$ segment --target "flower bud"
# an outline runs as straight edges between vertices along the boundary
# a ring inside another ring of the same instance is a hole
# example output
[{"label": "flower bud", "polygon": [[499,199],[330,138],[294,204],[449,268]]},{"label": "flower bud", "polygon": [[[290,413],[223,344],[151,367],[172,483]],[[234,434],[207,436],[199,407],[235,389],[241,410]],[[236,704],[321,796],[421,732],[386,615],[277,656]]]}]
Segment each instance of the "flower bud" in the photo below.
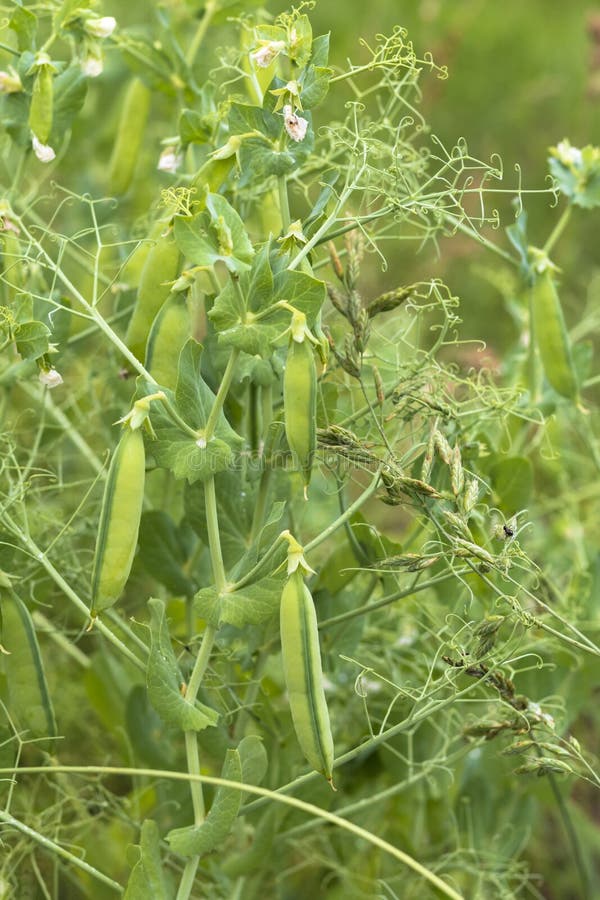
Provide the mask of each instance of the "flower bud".
[{"label": "flower bud", "polygon": [[250,52],[250,58],[255,65],[261,68],[267,68],[285,47],[285,41],[262,41],[260,46],[255,50]]},{"label": "flower bud", "polygon": [[182,155],[177,150],[176,146],[168,146],[161,152],[157,166],[157,170],[175,174],[182,161]]},{"label": "flower bud", "polygon": [[63,383],[63,379],[59,372],[54,368],[52,367],[48,369],[41,369],[39,375],[39,379],[41,383],[50,389],[57,387]]},{"label": "flower bud", "polygon": [[105,38],[110,36],[113,32],[116,26],[116,19],[110,15],[105,17],[97,18],[91,18],[86,21],[84,25],[84,29],[90,36],[98,38]]},{"label": "flower bud", "polygon": [[9,71],[0,71],[0,93],[14,93],[21,92],[23,88],[19,75],[12,67],[9,67]]},{"label": "flower bud", "polygon": [[84,75],[91,78],[98,77],[102,72],[104,67],[103,64],[103,60],[101,55],[93,55],[91,54],[81,61],[81,68]]},{"label": "flower bud", "polygon": [[41,162],[45,163],[50,162],[55,159],[56,154],[52,147],[39,141],[37,137],[32,132],[32,146],[37,159]]}]

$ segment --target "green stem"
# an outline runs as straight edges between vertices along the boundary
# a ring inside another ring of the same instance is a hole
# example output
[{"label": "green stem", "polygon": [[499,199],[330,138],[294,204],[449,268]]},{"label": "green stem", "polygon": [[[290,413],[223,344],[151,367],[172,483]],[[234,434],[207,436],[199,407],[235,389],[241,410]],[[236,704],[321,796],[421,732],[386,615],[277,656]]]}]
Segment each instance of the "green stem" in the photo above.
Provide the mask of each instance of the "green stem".
[{"label": "green stem", "polygon": [[286,234],[288,231],[291,223],[291,219],[286,179],[285,175],[280,175],[278,178],[278,188],[280,212],[282,221],[282,233]]},{"label": "green stem", "polygon": [[124,890],[121,885],[80,858],[37,831],[31,828],[4,810],[0,810],[0,822],[19,831],[37,843],[54,856],[59,856],[71,865],[81,870],[118,893],[122,894]]},{"label": "green stem", "polygon": [[212,18],[217,10],[219,4],[214,0],[206,0],[202,18],[186,53],[186,62],[188,66],[192,66],[198,51],[204,39]]},{"label": "green stem", "polygon": [[[223,778],[204,775],[192,776],[188,773],[184,773],[157,769],[133,769],[124,767],[96,766],[39,766],[35,767],[23,767],[18,770],[20,776],[33,773],[48,775],[53,772],[59,772],[85,774],[112,774],[130,777],[134,775],[153,779],[162,778],[184,781],[196,780],[202,783],[238,790],[257,795],[265,800],[271,800],[294,808],[313,816],[321,818],[382,850],[405,865],[436,888],[451,900],[465,900],[464,896],[453,889],[442,879],[408,854],[379,837],[355,824],[313,804],[268,789]],[[0,774],[14,774],[14,768],[0,769]]]},{"label": "green stem", "polygon": [[[561,793],[555,777],[553,773],[549,772],[547,776],[554,796],[556,801],[560,816],[571,847],[575,863],[582,889],[582,900],[590,900],[591,897],[589,880],[587,868],[584,861],[582,851],[577,834],[564,798]],[[540,757],[544,756],[542,750],[538,746],[537,750]]]},{"label": "green stem", "polygon": [[[206,516],[213,575],[217,589],[221,592],[225,585],[225,575],[221,551],[214,477],[210,477],[205,483],[205,494]],[[186,701],[195,704],[199,688],[207,668],[216,637],[216,628],[209,624],[205,630],[200,648],[186,690]],[[193,887],[200,857],[195,856],[187,861],[178,889],[176,900],[188,900]],[[196,733],[188,730],[185,734],[186,757],[189,776],[200,776],[200,760]],[[205,817],[205,808],[201,781],[191,778],[190,789],[194,814],[194,825],[201,825]]]},{"label": "green stem", "polygon": [[565,209],[562,214],[543,247],[543,251],[548,255],[562,234],[570,219],[573,207],[569,204]]},{"label": "green stem", "polygon": [[213,405],[211,410],[204,430],[207,443],[212,437],[217,424],[218,419],[222,411],[225,399],[227,395],[233,376],[240,351],[236,347],[231,353]]},{"label": "green stem", "polygon": [[209,545],[214,582],[219,593],[223,591],[226,585],[226,579],[222,555],[219,530],[216,494],[214,477],[210,477],[205,482],[205,498],[206,516]]},{"label": "green stem", "polygon": [[430,579],[419,584],[414,584],[410,587],[406,589],[398,591],[381,599],[347,611],[319,622],[318,629],[323,630],[338,625],[355,617],[363,615],[384,607],[396,601],[413,595],[419,592],[435,586],[445,581],[453,579],[458,575],[464,575],[470,571],[466,569],[459,572],[450,572]]}]

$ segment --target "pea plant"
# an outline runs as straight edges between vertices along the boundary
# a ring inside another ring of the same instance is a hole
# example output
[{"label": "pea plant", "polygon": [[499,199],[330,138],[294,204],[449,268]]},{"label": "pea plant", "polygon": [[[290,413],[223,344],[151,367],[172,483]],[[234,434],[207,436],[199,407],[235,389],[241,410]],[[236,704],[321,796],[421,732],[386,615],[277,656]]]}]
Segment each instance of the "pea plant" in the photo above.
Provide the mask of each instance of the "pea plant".
[{"label": "pea plant", "polygon": [[[313,33],[310,2],[275,16],[250,0],[130,5],[114,18],[95,0],[3,4],[0,85],[2,126],[1,275],[2,402],[0,728],[3,842],[0,897],[93,898],[413,897],[543,897],[546,879],[565,878],[563,896],[591,897],[597,827],[587,813],[600,782],[592,747],[598,732],[588,705],[599,662],[597,513],[598,467],[592,337],[599,318],[591,302],[570,331],[563,310],[559,244],[573,214],[599,205],[600,151],[561,140],[549,152],[549,178],[530,190],[503,173],[501,159],[477,160],[462,138],[447,149],[420,113],[422,84],[448,76],[428,53],[418,53],[403,28],[359,42],[353,62],[336,53],[335,35]],[[461,338],[461,327],[494,290],[514,333],[496,365],[473,358],[484,344]],[[477,258],[482,295],[458,298],[439,272],[456,241]],[[544,202],[549,233],[529,226],[526,205]],[[560,846],[558,875],[543,845]]]}]

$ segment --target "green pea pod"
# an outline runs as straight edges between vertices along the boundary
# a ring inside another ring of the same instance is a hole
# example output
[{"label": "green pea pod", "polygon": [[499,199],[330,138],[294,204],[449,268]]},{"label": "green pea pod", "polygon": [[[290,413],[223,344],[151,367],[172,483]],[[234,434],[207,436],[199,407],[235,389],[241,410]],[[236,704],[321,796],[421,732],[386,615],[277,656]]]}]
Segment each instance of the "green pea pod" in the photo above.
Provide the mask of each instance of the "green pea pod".
[{"label": "green pea pod", "polygon": [[171,236],[159,238],[149,252],[142,269],[136,302],[125,337],[125,343],[139,360],[143,359],[148,336],[153,322],[170,292],[170,283],[177,278],[180,256],[179,250]]},{"label": "green pea pod", "polygon": [[147,119],[150,107],[151,93],[141,80],[135,78],[129,85],[126,92],[121,113],[111,159],[109,165],[109,189],[111,193],[118,196],[126,193],[131,183],[142,144]]},{"label": "green pea pod", "polygon": [[28,609],[16,594],[11,592],[2,596],[1,606],[2,624],[2,645],[7,654],[2,657],[4,671],[6,678],[9,711],[18,728],[27,729],[29,737],[56,736],[56,727],[53,708],[47,684],[40,650],[33,622]]},{"label": "green pea pod", "polygon": [[316,389],[317,377],[313,350],[308,338],[303,337],[301,341],[292,336],[287,356],[283,380],[284,410],[286,436],[297,467],[302,472],[306,494],[306,490],[310,481],[312,467],[316,446]]},{"label": "green pea pod", "polygon": [[42,144],[47,144],[52,129],[53,113],[53,65],[43,64],[38,67],[34,82],[28,120],[29,128]]},{"label": "green pea pod", "polygon": [[92,615],[112,606],[121,596],[130,573],[137,542],[144,492],[145,470],[145,454],[143,437],[140,428],[134,429],[126,425],[109,467],[100,516],[92,579]]},{"label": "green pea pod", "polygon": [[568,334],[550,263],[546,260],[533,267],[534,280],[530,295],[532,321],[534,334],[541,357],[546,378],[550,384],[559,394],[570,399],[576,400],[578,396],[578,386]]},{"label": "green pea pod", "polygon": [[284,676],[295,730],[299,745],[308,762],[332,784],[333,752],[333,742],[327,705],[324,692],[316,614],[312,597],[298,568],[289,576],[282,593],[280,611],[280,630]]},{"label": "green pea pod", "polygon": [[187,300],[189,291],[170,292],[158,313],[151,327],[146,349],[145,367],[160,385],[174,390],[176,385],[178,370],[179,355],[184,344],[191,335],[191,318]]}]

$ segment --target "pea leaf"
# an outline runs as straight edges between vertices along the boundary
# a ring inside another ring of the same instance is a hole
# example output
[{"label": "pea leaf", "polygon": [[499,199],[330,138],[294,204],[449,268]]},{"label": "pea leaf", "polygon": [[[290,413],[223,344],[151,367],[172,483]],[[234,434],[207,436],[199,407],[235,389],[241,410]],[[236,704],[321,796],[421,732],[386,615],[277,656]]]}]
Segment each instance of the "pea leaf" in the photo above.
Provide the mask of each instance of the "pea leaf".
[{"label": "pea leaf", "polygon": [[268,241],[254,259],[250,272],[242,274],[240,281],[240,290],[235,290],[232,283],[228,282],[216,299],[208,315],[219,334],[219,344],[223,346],[235,347],[250,355],[268,358],[272,355],[271,342],[282,329],[263,320],[255,321],[254,316],[274,303],[273,275],[269,259],[270,246]]},{"label": "pea leaf", "polygon": [[[227,837],[239,812],[243,795],[242,791],[227,787],[219,787],[211,808],[205,820],[201,825],[175,829],[165,836],[173,851],[184,856],[203,856],[218,848]],[[249,783],[256,783],[261,781],[266,771],[267,759],[262,743],[257,736],[251,735],[243,738],[237,749],[227,751],[221,775],[224,779]]]},{"label": "pea leaf", "polygon": [[52,130],[50,140],[51,146],[57,146],[62,142],[64,135],[71,127],[76,116],[83,106],[87,94],[88,80],[83,74],[78,64],[73,64],[54,78],[53,87],[54,94]]},{"label": "pea leaf", "polygon": [[19,324],[14,330],[15,342],[17,350],[23,359],[36,359],[48,352],[49,346],[50,329],[40,321],[31,321]]},{"label": "pea leaf", "polygon": [[134,849],[137,853],[137,859],[130,874],[123,896],[124,900],[147,900],[150,896],[154,900],[169,900],[173,895],[172,891],[168,888],[162,867],[160,851],[160,841],[158,827],[153,819],[145,819],[142,825],[139,845],[134,845]]},{"label": "pea leaf", "polygon": [[206,209],[193,216],[176,215],[174,225],[174,237],[181,251],[193,264],[210,266],[221,259],[231,272],[241,272],[248,268],[254,254],[253,248],[241,218],[222,195],[208,193],[206,197]]},{"label": "pea leaf", "polygon": [[35,39],[37,27],[37,18],[33,12],[20,5],[16,5],[9,21],[9,27],[16,33],[17,37],[18,48],[20,52],[28,50],[35,51]]},{"label": "pea leaf", "polygon": [[285,577],[282,571],[281,577],[274,576],[261,579],[234,592],[224,592],[220,595],[215,587],[201,588],[194,597],[194,606],[197,614],[216,627],[226,624],[242,629],[248,625],[257,625],[269,620],[278,610]]},{"label": "pea leaf", "polygon": [[305,77],[302,85],[301,100],[304,110],[311,109],[322,103],[328,93],[332,70],[326,67],[312,65],[307,68]]},{"label": "pea leaf", "polygon": [[[230,426],[221,410],[212,439],[204,446],[200,433],[197,439],[187,433],[169,417],[162,404],[155,402],[152,407],[151,420],[157,438],[151,443],[151,450],[158,465],[170,469],[177,478],[185,478],[191,483],[201,480],[226,469],[233,463],[234,455],[233,449],[241,444],[242,440]],[[180,352],[177,383],[175,392],[164,390],[179,415],[189,427],[199,432],[206,426],[210,412],[215,401],[215,395],[204,381],[201,374],[202,345],[190,338]],[[155,386],[139,377],[136,395],[138,399],[155,391]]]},{"label": "pea leaf", "polygon": [[198,731],[217,724],[219,717],[217,712],[204,704],[190,704],[181,693],[182,678],[171,643],[165,615],[165,605],[160,599],[150,599],[148,603],[151,619],[151,647],[147,672],[147,685],[150,702],[166,724],[187,731]]},{"label": "pea leaf", "polygon": [[174,595],[192,596],[194,590],[193,584],[182,568],[188,558],[188,551],[185,533],[185,523],[178,527],[168,514],[161,510],[152,510],[143,513],[140,524],[139,535],[139,558],[143,566],[158,582],[162,584]]},{"label": "pea leaf", "polygon": [[318,67],[326,67],[328,62],[329,54],[330,35],[328,33],[314,38],[312,45],[312,53],[310,61],[313,66]]},{"label": "pea leaf", "polygon": [[277,299],[285,300],[306,315],[309,327],[313,326],[316,318],[325,300],[326,294],[326,287],[324,282],[306,273],[285,269],[275,275],[274,282],[274,294]]}]

